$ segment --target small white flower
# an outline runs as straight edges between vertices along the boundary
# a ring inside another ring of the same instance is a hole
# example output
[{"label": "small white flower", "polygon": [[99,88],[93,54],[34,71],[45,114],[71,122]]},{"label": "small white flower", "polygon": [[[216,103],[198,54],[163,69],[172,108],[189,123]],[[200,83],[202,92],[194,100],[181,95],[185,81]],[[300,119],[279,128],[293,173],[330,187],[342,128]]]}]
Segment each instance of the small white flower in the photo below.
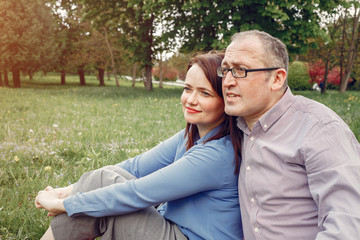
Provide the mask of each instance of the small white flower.
[{"label": "small white flower", "polygon": [[78,135],[81,136],[82,134],[82,132],[79,132]]},{"label": "small white flower", "polygon": [[54,129],[55,128],[58,128],[58,124],[53,124]]},{"label": "small white flower", "polygon": [[35,130],[31,129],[28,131],[33,134],[35,132],[33,131]]},{"label": "small white flower", "polygon": [[47,166],[43,169],[46,171],[51,171],[51,166]]}]

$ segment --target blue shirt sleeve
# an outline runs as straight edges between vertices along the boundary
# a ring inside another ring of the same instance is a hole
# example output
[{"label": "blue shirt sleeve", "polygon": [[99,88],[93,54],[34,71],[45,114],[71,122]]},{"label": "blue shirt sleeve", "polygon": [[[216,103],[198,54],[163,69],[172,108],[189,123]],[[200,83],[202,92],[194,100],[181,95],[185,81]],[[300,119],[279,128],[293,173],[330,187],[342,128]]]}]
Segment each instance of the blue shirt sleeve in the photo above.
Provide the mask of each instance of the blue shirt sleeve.
[{"label": "blue shirt sleeve", "polygon": [[133,158],[129,159],[118,164],[116,166],[120,167],[124,169],[136,177],[139,178],[143,177],[149,174],[170,164],[174,161],[179,143],[184,137],[184,130],[183,130],[158,145],[150,150]]},{"label": "blue shirt sleeve", "polygon": [[[225,172],[228,173],[228,165],[224,165],[222,159],[229,159],[230,156],[234,156],[233,148],[230,142],[226,148],[222,147],[220,152],[217,145],[225,143],[221,140],[211,141],[204,144],[195,145],[185,153],[178,159],[176,159],[176,153],[180,150],[173,152],[174,146],[170,143],[168,151],[164,150],[169,142],[162,144],[150,151],[131,160],[119,165],[140,178],[122,183],[118,183],[89,192],[83,193],[79,193],[65,200],[64,205],[69,216],[86,215],[97,217],[124,214],[161,203],[189,196],[199,192],[220,188],[229,182],[228,174],[220,174]],[[177,140],[181,135],[168,139],[178,148],[179,144],[184,145],[180,138],[180,144]]]}]

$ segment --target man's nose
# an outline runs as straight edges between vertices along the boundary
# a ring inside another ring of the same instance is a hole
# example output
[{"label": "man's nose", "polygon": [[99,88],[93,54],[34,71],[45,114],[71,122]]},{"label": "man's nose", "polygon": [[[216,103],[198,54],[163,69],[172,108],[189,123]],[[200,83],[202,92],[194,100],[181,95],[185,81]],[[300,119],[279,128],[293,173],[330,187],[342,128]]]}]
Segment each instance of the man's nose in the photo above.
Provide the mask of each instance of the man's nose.
[{"label": "man's nose", "polygon": [[225,73],[225,75],[222,80],[223,81],[222,83],[224,88],[227,88],[231,86],[235,86],[236,85],[236,81],[235,76],[234,78],[231,72],[232,71],[229,71]]}]

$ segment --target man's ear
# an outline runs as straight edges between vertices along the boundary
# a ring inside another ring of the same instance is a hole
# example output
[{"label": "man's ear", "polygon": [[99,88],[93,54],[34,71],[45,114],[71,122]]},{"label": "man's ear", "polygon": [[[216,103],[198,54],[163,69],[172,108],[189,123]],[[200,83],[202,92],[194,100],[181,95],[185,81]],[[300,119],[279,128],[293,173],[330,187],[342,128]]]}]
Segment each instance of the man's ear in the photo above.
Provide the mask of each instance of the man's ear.
[{"label": "man's ear", "polygon": [[286,70],[281,68],[275,71],[274,78],[271,89],[274,91],[276,91],[284,87],[283,86],[283,85],[286,79],[287,74]]}]

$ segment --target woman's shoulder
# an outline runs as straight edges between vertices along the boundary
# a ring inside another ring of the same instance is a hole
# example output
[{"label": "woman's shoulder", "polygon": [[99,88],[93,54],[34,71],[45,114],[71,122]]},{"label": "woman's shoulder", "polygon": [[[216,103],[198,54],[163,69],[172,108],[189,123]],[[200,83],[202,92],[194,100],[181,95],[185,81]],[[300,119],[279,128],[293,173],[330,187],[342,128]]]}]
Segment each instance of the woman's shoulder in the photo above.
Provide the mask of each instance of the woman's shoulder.
[{"label": "woman's shoulder", "polygon": [[222,148],[226,148],[225,149],[233,146],[232,143],[230,135],[226,135],[218,139],[215,139],[205,142],[206,145],[213,146],[217,146]]},{"label": "woman's shoulder", "polygon": [[230,157],[234,156],[234,149],[231,140],[230,135],[226,135],[218,139],[214,139],[209,141],[207,141],[202,144],[197,145],[198,148],[203,148],[208,154],[218,156],[230,156]]}]

